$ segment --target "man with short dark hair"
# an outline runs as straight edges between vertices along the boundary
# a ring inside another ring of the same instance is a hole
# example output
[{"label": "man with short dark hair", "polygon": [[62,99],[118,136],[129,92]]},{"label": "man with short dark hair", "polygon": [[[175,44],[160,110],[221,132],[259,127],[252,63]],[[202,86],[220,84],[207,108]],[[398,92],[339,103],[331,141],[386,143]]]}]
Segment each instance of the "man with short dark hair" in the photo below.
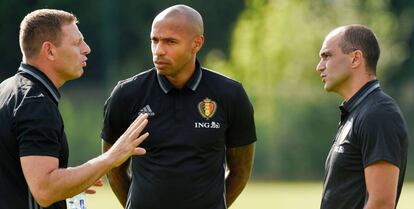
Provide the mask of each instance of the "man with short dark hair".
[{"label": "man with short dark hair", "polygon": [[408,139],[405,121],[401,112],[395,101],[381,90],[380,85],[376,77],[376,67],[380,52],[379,44],[373,32],[367,27],[360,25],[350,25],[337,28],[329,33],[324,40],[320,53],[321,58],[316,70],[320,73],[325,91],[338,93],[345,100],[340,107],[341,119],[335,139],[327,158],[323,196],[320,209],[394,209],[398,202],[402,187],[406,168]]},{"label": "man with short dark hair", "polygon": [[144,149],[137,147],[149,134],[139,135],[147,123],[147,114],[140,115],[123,134],[112,148],[104,154],[91,160],[79,167],[67,168],[69,152],[62,119],[58,107],[60,96],[58,89],[67,81],[78,78],[82,75],[90,50],[76,24],[78,19],[72,14],[61,10],[47,9],[41,9],[29,13],[22,21],[20,27],[20,46],[23,56],[22,62],[16,74],[0,83],[0,183],[0,209],[66,209],[65,199],[86,190],[96,182],[109,170],[121,164],[132,155],[141,155],[145,153]]},{"label": "man with short dark hair", "polygon": [[[108,173],[108,178],[113,190],[123,206],[129,209],[225,209],[234,201],[244,188],[249,178],[253,162],[254,144],[256,138],[252,106],[241,84],[217,73],[202,67],[196,57],[204,42],[202,17],[198,12],[186,5],[177,5],[166,9],[156,16],[152,24],[151,37],[151,47],[155,68],[118,83],[105,105],[105,116],[102,134],[104,152],[108,150],[125,129],[127,124],[139,113],[147,113],[151,121],[145,129],[151,135],[141,146],[148,151],[145,156],[131,158],[132,178],[128,172],[128,162]],[[225,176],[226,165],[230,174]]]}]

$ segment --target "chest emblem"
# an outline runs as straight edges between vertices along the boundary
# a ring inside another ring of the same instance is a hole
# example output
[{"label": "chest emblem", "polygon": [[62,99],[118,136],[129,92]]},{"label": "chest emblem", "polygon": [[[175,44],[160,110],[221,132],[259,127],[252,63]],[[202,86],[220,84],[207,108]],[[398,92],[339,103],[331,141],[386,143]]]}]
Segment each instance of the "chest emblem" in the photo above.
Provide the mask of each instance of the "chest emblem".
[{"label": "chest emblem", "polygon": [[199,112],[203,118],[208,119],[212,118],[216,112],[217,106],[216,102],[208,98],[205,98],[203,101],[199,102],[198,107]]}]

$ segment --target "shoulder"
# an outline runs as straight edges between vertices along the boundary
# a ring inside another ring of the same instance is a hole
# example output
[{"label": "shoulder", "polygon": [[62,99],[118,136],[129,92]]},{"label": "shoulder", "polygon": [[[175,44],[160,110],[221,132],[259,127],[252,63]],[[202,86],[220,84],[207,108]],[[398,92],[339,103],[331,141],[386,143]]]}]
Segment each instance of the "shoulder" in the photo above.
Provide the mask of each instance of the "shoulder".
[{"label": "shoulder", "polygon": [[240,92],[244,92],[243,86],[240,82],[233,79],[229,77],[215,71],[203,67],[202,70],[204,81],[206,84],[211,86],[214,88],[218,88],[225,93],[230,93],[234,94],[234,91]]},{"label": "shoulder", "polygon": [[211,70],[203,68],[203,85],[207,86],[207,88],[216,93],[224,104],[229,105],[230,111],[235,112],[252,112],[253,108],[249,98],[246,92],[241,83],[237,81],[226,76]]},{"label": "shoulder", "polygon": [[123,87],[121,88],[129,87],[141,84],[149,79],[154,78],[151,76],[155,76],[156,74],[156,70],[152,68],[152,69],[147,70],[140,73],[129,78],[119,81],[117,85],[118,86]]},{"label": "shoulder", "polygon": [[376,92],[375,92],[366,99],[370,99],[369,100],[366,104],[363,110],[364,114],[367,119],[372,120],[386,119],[389,117],[399,117],[402,115],[399,107],[395,100],[391,97],[382,91],[381,90]]},{"label": "shoulder", "polygon": [[203,67],[202,70],[203,76],[205,76],[210,82],[210,80],[213,82],[223,83],[225,85],[241,85],[240,82],[237,81],[231,78],[216,71],[206,68]]},{"label": "shoulder", "polygon": [[370,129],[378,131],[382,130],[383,132],[385,129],[389,130],[393,129],[395,131],[399,130],[404,131],[405,127],[405,120],[401,111],[398,105],[393,98],[381,91],[375,92],[367,98],[368,100],[360,111],[360,112],[357,116],[359,119],[359,127],[363,130]]},{"label": "shoulder", "polygon": [[126,95],[133,93],[137,93],[136,89],[149,88],[148,84],[149,82],[153,82],[155,79],[156,74],[156,70],[152,68],[152,69],[147,70],[129,78],[122,80],[120,80],[114,88],[114,89],[111,95],[117,94],[121,94]]},{"label": "shoulder", "polygon": [[[11,95],[14,95],[15,99],[15,111],[24,105],[32,105],[35,103],[43,105],[40,106],[47,106],[51,108],[51,110],[57,109],[57,106],[47,94],[41,90],[41,87],[36,83],[29,79],[25,77],[20,75],[16,75],[11,79],[9,81],[9,90]],[[37,106],[34,106],[30,108],[37,108]]]},{"label": "shoulder", "polygon": [[13,113],[15,124],[27,124],[25,125],[31,124],[33,127],[38,126],[43,126],[54,127],[59,131],[63,123],[60,112],[57,105],[53,102],[51,98],[40,93],[39,95],[33,96],[27,96],[23,98],[20,102],[16,104],[14,108]]},{"label": "shoulder", "polygon": [[[378,154],[391,162],[398,162],[398,157],[394,156],[400,156],[401,148],[406,146],[408,138],[407,139],[408,134],[405,120],[396,102],[392,98],[381,91],[375,91],[374,94],[369,95],[360,112],[356,112],[356,117],[359,118],[356,122],[356,138],[355,138],[362,147],[361,148],[365,154],[368,154],[366,161],[370,164],[369,162],[373,162],[379,156],[375,156]],[[391,151],[394,157],[387,156]],[[400,163],[394,163],[398,165]]]},{"label": "shoulder", "polygon": [[13,81],[12,88],[14,88],[16,94],[21,97],[26,99],[39,98],[44,98],[46,97],[37,84],[31,80],[25,77],[18,74],[14,77]]}]

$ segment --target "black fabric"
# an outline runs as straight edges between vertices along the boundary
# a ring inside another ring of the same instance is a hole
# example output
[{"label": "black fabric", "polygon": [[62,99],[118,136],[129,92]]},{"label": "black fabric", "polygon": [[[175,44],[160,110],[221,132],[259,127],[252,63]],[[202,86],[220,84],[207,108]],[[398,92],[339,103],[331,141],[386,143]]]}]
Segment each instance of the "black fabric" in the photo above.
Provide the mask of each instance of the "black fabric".
[{"label": "black fabric", "polygon": [[[45,75],[31,66],[22,64],[16,75],[4,81],[0,85],[0,118],[1,122],[0,131],[0,154],[1,158],[0,163],[0,209],[29,209],[40,208],[31,195],[23,174],[20,162],[20,157],[33,155],[50,156],[55,157],[59,159],[59,167],[67,167],[68,159],[68,147],[65,134],[63,128],[63,122],[57,106],[58,100],[60,96],[57,90],[51,83]],[[66,209],[66,201],[61,201],[52,205],[47,209]],[[51,85],[46,87],[44,84]],[[34,74],[37,78],[33,77]]]},{"label": "black fabric", "polygon": [[399,167],[400,171],[397,194],[397,203],[400,195],[406,168],[408,142],[406,124],[401,112],[395,101],[381,90],[378,81],[375,80],[368,83],[355,94],[351,99],[340,107],[342,114],[339,128],[326,162],[326,168],[323,197],[321,207],[321,209],[363,209],[368,197],[365,182],[364,173],[364,169],[368,166],[378,161],[383,160],[393,164]]},{"label": "black fabric", "polygon": [[[197,64],[196,71],[185,87],[180,90],[172,88],[165,77],[158,75],[154,68],[124,81],[119,82],[105,104],[104,117],[104,126],[101,134],[101,138],[112,145],[139,114],[145,112],[149,114],[149,123],[144,131],[149,132],[149,136],[140,146],[148,150],[145,156],[132,157],[132,184],[130,188],[127,209],[164,209],[168,208],[193,209],[225,209],[225,155],[226,147],[236,147],[250,144],[256,141],[256,137],[253,116],[253,109],[241,84],[209,70],[203,69]],[[201,111],[210,117],[203,117]]]}]

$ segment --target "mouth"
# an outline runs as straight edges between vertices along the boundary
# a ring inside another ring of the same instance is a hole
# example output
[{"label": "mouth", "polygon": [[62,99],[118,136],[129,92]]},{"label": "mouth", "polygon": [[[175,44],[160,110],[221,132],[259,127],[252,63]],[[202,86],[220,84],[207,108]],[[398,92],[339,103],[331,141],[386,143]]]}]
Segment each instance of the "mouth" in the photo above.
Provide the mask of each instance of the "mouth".
[{"label": "mouth", "polygon": [[87,60],[86,56],[82,61],[82,67],[86,67],[87,63],[88,58]]},{"label": "mouth", "polygon": [[323,83],[325,83],[327,78],[328,77],[324,74],[321,74],[320,76]]},{"label": "mouth", "polygon": [[168,64],[169,66],[169,62],[160,60],[157,60],[153,61],[154,65],[158,68],[156,69],[165,68]]}]

